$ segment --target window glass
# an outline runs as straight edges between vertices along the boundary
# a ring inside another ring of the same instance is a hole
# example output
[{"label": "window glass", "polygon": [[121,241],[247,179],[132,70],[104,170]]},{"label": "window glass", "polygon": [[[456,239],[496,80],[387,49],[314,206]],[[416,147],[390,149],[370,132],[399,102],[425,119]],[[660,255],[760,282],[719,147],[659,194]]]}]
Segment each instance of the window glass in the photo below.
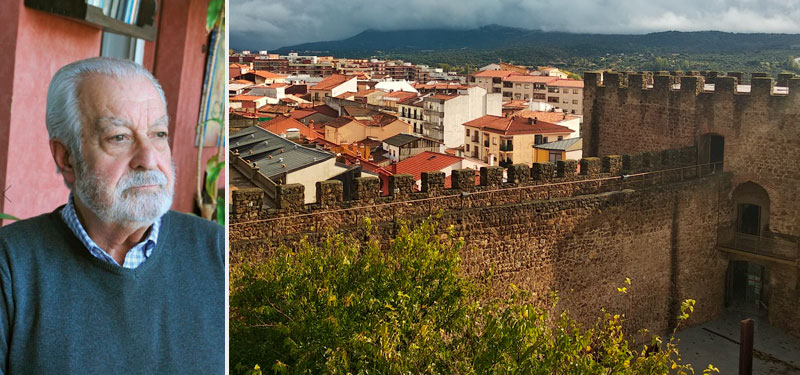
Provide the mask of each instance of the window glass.
[{"label": "window glass", "polygon": [[130,60],[142,65],[144,54],[144,40],[125,35],[118,34],[111,32],[103,31],[102,36],[100,56],[109,57]]}]

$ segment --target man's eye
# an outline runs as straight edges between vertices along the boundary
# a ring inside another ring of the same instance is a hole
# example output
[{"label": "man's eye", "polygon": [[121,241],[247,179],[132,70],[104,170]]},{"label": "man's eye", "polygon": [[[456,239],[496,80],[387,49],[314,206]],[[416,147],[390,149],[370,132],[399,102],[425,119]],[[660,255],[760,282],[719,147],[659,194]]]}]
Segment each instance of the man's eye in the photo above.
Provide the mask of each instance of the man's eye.
[{"label": "man's eye", "polygon": [[118,134],[120,135],[116,135],[109,138],[110,141],[115,142],[122,142],[126,140],[126,135],[122,134]]},{"label": "man's eye", "polygon": [[166,132],[157,132],[156,135],[157,138],[166,139],[168,138],[168,133]]}]

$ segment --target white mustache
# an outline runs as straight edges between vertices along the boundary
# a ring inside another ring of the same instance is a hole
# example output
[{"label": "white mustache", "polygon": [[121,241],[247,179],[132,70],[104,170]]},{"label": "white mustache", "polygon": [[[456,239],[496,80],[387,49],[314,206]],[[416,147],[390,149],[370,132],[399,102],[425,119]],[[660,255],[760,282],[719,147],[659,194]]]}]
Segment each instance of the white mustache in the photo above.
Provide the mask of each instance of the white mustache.
[{"label": "white mustache", "polygon": [[147,171],[132,171],[124,175],[121,179],[118,186],[119,190],[124,190],[137,187],[152,185],[165,185],[168,183],[166,175],[158,170],[149,170]]}]

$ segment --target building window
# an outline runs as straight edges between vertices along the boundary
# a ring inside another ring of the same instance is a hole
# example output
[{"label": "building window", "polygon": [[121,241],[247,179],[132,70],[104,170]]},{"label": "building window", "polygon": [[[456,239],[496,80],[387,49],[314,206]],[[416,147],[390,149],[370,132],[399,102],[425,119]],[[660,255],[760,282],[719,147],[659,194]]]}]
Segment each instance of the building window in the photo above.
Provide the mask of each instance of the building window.
[{"label": "building window", "polygon": [[563,136],[558,136],[557,139],[559,141],[563,140]]},{"label": "building window", "polygon": [[470,150],[470,145],[468,144],[466,144],[466,151],[469,152]]},{"label": "building window", "polygon": [[468,129],[466,129],[466,136],[469,137],[470,135],[470,130]]},{"label": "building window", "polygon": [[552,152],[552,150],[549,154],[549,161],[551,162],[555,162],[563,159],[561,157],[561,152],[555,151],[557,152]]},{"label": "building window", "polygon": [[535,135],[534,144],[538,145],[543,143],[542,140],[542,135]]},{"label": "building window", "polygon": [[500,93],[501,91],[501,89],[499,88],[493,88],[492,91],[494,93]]},{"label": "building window", "polygon": [[528,94],[524,94],[524,99],[529,99],[529,95]]},{"label": "building window", "polygon": [[512,88],[513,86],[514,85],[510,82],[503,82],[503,87],[506,88]]},{"label": "building window", "polygon": [[497,145],[498,143],[498,138],[496,137],[492,137],[492,144]]},{"label": "building window", "polygon": [[548,102],[553,103],[559,103],[559,100],[561,100],[557,97],[548,97],[547,100]]},{"label": "building window", "polygon": [[576,89],[573,89],[573,94],[578,94],[579,92],[578,91],[580,90]]},{"label": "building window", "polygon": [[556,87],[548,87],[548,92],[553,93],[559,93],[559,89]]},{"label": "building window", "polygon": [[573,104],[577,105],[578,104],[578,100],[573,100],[572,103]]},{"label": "building window", "polygon": [[520,93],[515,93],[514,96],[515,99],[520,99],[521,97]]},{"label": "building window", "polygon": [[521,84],[517,83],[515,84],[515,88],[520,88],[521,86]]},{"label": "building window", "polygon": [[525,84],[524,87],[526,89],[530,89],[530,84]]},{"label": "building window", "polygon": [[509,99],[512,95],[512,93],[510,92],[503,92],[502,95],[503,93],[503,97],[509,97]]}]

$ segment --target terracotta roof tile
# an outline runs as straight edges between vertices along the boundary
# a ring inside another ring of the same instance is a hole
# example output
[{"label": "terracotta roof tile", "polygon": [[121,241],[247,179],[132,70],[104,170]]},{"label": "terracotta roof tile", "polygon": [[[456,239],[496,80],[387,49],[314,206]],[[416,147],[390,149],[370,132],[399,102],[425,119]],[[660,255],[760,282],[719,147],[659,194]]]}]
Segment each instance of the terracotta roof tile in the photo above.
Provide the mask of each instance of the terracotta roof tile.
[{"label": "terracotta roof tile", "polygon": [[356,120],[351,117],[345,116],[341,116],[325,123],[324,122],[324,126],[328,127],[329,126],[335,128],[339,128],[348,124],[352,122],[357,122]]},{"label": "terracotta roof tile", "polygon": [[524,109],[515,113],[515,115],[519,117],[530,118],[536,118],[543,121],[553,123],[557,123],[562,121],[575,119],[580,117],[578,116],[570,115],[563,112],[553,112],[535,111]]},{"label": "terracotta roof tile", "polygon": [[581,80],[567,79],[558,79],[557,81],[550,83],[548,83],[549,86],[560,87],[579,88],[583,88],[585,83]]},{"label": "terracotta roof tile", "polygon": [[484,131],[506,135],[529,134],[561,133],[568,134],[574,132],[567,127],[543,121],[537,121],[533,124],[533,119],[518,117],[504,117],[487,115],[468,122],[464,124],[465,126],[476,127]]},{"label": "terracotta roof tile", "polygon": [[558,81],[558,77],[543,76],[523,75],[513,75],[515,76],[510,76],[504,79],[504,81],[512,82],[517,83],[544,83],[549,85],[553,82]]},{"label": "terracotta roof tile", "polygon": [[445,101],[458,97],[460,95],[453,95],[435,94],[437,95],[432,95],[431,98],[444,100]]},{"label": "terracotta roof tile", "polygon": [[255,70],[250,73],[252,73],[263,78],[269,79],[286,78],[287,76],[285,75],[274,73],[268,71],[260,70]]},{"label": "terracotta roof tile", "polygon": [[353,78],[354,77],[347,77],[343,75],[338,74],[334,74],[325,78],[321,81],[309,89],[314,90],[329,90],[336,87]]},{"label": "terracotta roof tile", "polygon": [[232,101],[254,101],[259,99],[264,98],[264,96],[260,96],[242,95],[236,95],[238,96],[230,97],[229,100]]},{"label": "terracotta roof tile", "polygon": [[296,110],[291,112],[291,117],[297,119],[302,119],[306,117],[310,116],[318,112],[315,112],[317,111],[306,109],[302,109],[300,110]]},{"label": "terracotta roof tile", "polygon": [[500,70],[486,70],[473,74],[473,76],[478,77],[504,78],[513,75],[518,75],[522,73],[512,71]]},{"label": "terracotta roof tile", "polygon": [[447,167],[460,162],[463,158],[451,155],[426,151],[404,160],[396,164],[396,173],[405,173],[413,175],[415,180],[421,180],[421,172],[439,171]]}]

